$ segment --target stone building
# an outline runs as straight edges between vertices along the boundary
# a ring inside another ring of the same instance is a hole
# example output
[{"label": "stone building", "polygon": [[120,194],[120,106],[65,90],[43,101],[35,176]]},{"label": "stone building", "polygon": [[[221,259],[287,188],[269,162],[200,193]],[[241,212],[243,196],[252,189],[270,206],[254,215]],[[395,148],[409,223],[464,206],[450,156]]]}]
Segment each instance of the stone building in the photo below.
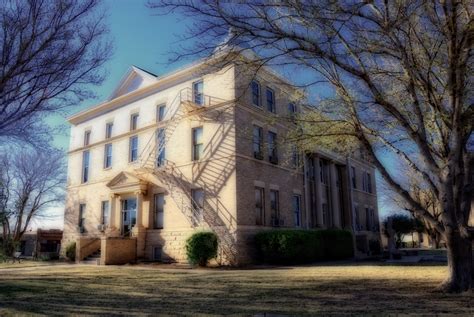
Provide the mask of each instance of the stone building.
[{"label": "stone building", "polygon": [[277,228],[345,228],[354,232],[358,255],[368,255],[371,243],[379,243],[379,225],[374,167],[363,160],[317,150],[300,153],[293,144],[285,141],[288,132],[295,128],[293,116],[309,110],[298,103],[296,97],[302,95],[278,75],[267,69],[259,72],[256,78],[240,65],[230,63],[218,68],[208,60],[199,62],[165,75],[157,76],[137,67],[131,68],[107,101],[78,113],[69,118],[71,129],[63,246],[77,242],[76,261],[100,250],[100,262],[104,264],[129,262],[136,259],[186,262],[184,245],[187,237],[197,230],[213,230],[219,237],[219,262],[230,264],[243,264],[252,261],[252,240],[255,232]]}]

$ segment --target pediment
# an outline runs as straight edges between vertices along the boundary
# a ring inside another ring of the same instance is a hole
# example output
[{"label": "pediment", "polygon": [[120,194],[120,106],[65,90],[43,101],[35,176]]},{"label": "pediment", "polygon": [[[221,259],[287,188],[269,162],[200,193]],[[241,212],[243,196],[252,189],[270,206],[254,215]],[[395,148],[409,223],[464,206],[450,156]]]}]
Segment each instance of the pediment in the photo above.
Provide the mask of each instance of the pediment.
[{"label": "pediment", "polygon": [[140,89],[152,84],[157,81],[157,76],[133,65],[127,72],[122,79],[116,88],[110,96],[109,99],[110,100],[114,99],[122,95],[124,95],[136,90]]},{"label": "pediment", "polygon": [[135,175],[131,173],[127,172],[121,172],[118,174],[111,180],[106,184],[106,186],[113,190],[116,189],[124,189],[128,188],[132,189],[138,187],[142,187],[147,185],[147,181],[146,181]]}]

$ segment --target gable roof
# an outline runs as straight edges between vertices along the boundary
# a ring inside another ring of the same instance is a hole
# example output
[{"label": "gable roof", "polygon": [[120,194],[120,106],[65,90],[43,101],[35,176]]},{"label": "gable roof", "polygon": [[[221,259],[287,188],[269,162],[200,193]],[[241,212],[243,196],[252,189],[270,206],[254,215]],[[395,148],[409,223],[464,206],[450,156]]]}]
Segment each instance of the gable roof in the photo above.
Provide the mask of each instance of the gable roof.
[{"label": "gable roof", "polygon": [[121,80],[108,99],[109,101],[132,91],[137,90],[150,85],[156,82],[158,76],[137,66],[131,66],[122,78]]}]

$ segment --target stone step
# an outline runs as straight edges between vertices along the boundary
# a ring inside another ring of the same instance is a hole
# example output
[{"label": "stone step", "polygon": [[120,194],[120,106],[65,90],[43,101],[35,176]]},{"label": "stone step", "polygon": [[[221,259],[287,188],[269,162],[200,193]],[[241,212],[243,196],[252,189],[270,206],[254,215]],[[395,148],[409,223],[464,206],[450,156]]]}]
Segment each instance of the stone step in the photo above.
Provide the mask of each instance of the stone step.
[{"label": "stone step", "polygon": [[100,259],[89,259],[87,258],[79,262],[80,264],[95,265],[100,265]]}]

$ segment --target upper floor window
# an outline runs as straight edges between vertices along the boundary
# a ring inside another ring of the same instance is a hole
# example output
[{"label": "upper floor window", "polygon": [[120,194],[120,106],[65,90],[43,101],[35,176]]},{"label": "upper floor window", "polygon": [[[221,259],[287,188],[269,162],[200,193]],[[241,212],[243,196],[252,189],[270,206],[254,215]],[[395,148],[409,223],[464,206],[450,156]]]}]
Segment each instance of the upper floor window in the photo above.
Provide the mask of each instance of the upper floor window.
[{"label": "upper floor window", "polygon": [[197,221],[201,221],[203,216],[204,198],[204,192],[202,188],[191,189],[193,215],[194,217]]},{"label": "upper floor window", "polygon": [[264,217],[265,219],[264,210],[264,189],[260,187],[255,187],[255,207],[256,225],[264,225]]},{"label": "upper floor window", "polygon": [[293,103],[289,103],[288,106],[288,113],[290,117],[294,117],[297,111],[296,105]]},{"label": "upper floor window", "polygon": [[203,85],[203,81],[201,79],[200,81],[194,82],[193,85],[193,102],[199,105],[203,105],[204,103]]},{"label": "upper floor window", "polygon": [[137,113],[135,113],[131,115],[130,122],[130,130],[132,131],[137,129],[138,128],[138,124],[139,114]]},{"label": "upper floor window", "polygon": [[355,167],[352,166],[351,169],[351,176],[352,188],[355,189],[357,188],[356,177],[356,171]]},{"label": "upper floor window", "polygon": [[109,225],[109,213],[110,215],[109,206],[109,201],[102,201],[101,204],[101,224],[104,225]]},{"label": "upper floor window", "polygon": [[267,106],[267,110],[274,113],[276,112],[275,102],[274,91],[271,89],[267,87],[266,90],[266,96]]},{"label": "upper floor window", "polygon": [[108,168],[111,167],[112,163],[112,144],[110,143],[106,144],[105,143],[104,152],[104,168]]},{"label": "upper floor window", "polygon": [[108,139],[112,137],[113,131],[113,122],[110,122],[106,123],[106,129],[105,138]]},{"label": "upper floor window", "polygon": [[278,160],[277,141],[277,134],[271,131],[269,131],[268,134],[268,149],[269,161],[274,164],[278,164]]},{"label": "upper floor window", "polygon": [[254,126],[253,129],[253,150],[254,158],[259,159],[263,159],[263,145],[262,147],[263,141],[263,130],[262,128],[258,126]]},{"label": "upper floor window", "polygon": [[203,129],[202,127],[192,128],[192,160],[196,161],[201,159],[203,155]]},{"label": "upper floor window", "polygon": [[361,230],[360,217],[359,213],[359,209],[358,205],[354,205],[355,222],[356,230]]},{"label": "upper floor window", "polygon": [[88,146],[90,143],[91,132],[92,131],[88,130],[84,132],[84,146]]},{"label": "upper floor window", "polygon": [[83,152],[82,167],[82,183],[84,183],[88,182],[89,176],[89,167],[90,153],[89,151],[85,151]]},{"label": "upper floor window", "polygon": [[299,195],[293,195],[293,207],[294,219],[295,227],[300,227],[301,225],[301,196]]},{"label": "upper floor window", "polygon": [[134,136],[130,138],[129,143],[129,161],[132,162],[136,161],[138,158],[138,136]]},{"label": "upper floor window", "polygon": [[300,157],[298,149],[296,145],[293,145],[292,148],[292,164],[293,168],[295,168],[299,167],[300,163]]},{"label": "upper floor window", "polygon": [[157,116],[156,121],[159,122],[163,121],[164,119],[166,109],[166,105],[164,104],[157,106]]},{"label": "upper floor window", "polygon": [[364,172],[363,176],[363,190],[369,193],[372,193],[372,183],[371,174],[367,172]]},{"label": "upper floor window", "polygon": [[157,152],[156,153],[156,164],[159,168],[159,166],[163,166],[165,164],[166,136],[166,132],[165,128],[161,128],[156,131]]},{"label": "upper floor window", "polygon": [[157,229],[162,229],[164,224],[164,206],[165,202],[163,193],[159,193],[154,195],[154,228]]},{"label": "upper floor window", "polygon": [[252,101],[253,105],[260,107],[260,84],[256,81],[252,81],[251,85],[252,97]]},{"label": "upper floor window", "polygon": [[80,204],[79,205],[79,216],[78,227],[83,228],[85,225],[85,220],[86,204],[82,203]]}]

